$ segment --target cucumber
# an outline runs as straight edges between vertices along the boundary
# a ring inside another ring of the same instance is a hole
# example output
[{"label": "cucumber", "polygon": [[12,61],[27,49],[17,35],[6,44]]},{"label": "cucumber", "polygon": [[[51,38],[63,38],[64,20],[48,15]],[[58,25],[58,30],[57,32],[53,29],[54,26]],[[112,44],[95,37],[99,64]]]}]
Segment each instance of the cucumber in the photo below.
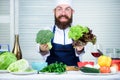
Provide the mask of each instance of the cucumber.
[{"label": "cucumber", "polygon": [[95,68],[87,67],[84,67],[80,68],[80,71],[87,73],[100,73],[100,70]]}]

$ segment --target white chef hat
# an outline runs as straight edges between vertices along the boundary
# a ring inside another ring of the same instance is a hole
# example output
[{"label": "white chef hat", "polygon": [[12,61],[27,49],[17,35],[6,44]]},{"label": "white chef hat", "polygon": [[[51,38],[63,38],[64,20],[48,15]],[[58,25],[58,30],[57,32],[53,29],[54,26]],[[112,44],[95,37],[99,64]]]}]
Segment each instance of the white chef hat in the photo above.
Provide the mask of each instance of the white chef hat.
[{"label": "white chef hat", "polygon": [[67,4],[68,5],[72,8],[72,0],[56,0],[56,3],[55,8],[59,5],[63,4]]}]

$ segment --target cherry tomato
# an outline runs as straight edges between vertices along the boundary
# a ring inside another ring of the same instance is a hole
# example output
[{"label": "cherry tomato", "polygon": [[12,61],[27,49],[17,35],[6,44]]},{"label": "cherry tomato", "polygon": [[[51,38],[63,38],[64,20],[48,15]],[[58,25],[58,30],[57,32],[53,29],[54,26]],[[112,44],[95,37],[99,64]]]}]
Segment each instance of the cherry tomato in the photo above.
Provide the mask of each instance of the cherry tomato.
[{"label": "cherry tomato", "polygon": [[100,72],[103,73],[110,73],[110,67],[106,66],[102,66],[101,68],[100,66]]}]

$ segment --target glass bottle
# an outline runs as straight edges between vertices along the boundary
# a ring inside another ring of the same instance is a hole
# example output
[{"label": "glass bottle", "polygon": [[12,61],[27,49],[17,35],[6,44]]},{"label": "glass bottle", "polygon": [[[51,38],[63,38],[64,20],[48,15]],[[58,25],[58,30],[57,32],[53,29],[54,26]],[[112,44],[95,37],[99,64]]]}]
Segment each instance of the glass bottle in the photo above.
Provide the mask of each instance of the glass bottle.
[{"label": "glass bottle", "polygon": [[21,59],[22,59],[22,54],[19,42],[19,35],[17,35],[19,34],[15,35],[14,46],[12,52],[13,53],[15,54],[18,60]]}]

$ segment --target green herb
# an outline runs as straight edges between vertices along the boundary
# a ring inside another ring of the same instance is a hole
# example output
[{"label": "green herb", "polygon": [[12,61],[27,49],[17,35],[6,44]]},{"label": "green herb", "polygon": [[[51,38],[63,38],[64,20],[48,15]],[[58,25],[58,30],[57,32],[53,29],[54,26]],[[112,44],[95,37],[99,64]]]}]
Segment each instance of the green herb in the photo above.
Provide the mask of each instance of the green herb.
[{"label": "green herb", "polygon": [[60,62],[57,62],[53,63],[45,67],[41,70],[39,71],[42,72],[55,73],[61,74],[62,73],[66,71],[66,65],[61,62],[59,63]]}]

